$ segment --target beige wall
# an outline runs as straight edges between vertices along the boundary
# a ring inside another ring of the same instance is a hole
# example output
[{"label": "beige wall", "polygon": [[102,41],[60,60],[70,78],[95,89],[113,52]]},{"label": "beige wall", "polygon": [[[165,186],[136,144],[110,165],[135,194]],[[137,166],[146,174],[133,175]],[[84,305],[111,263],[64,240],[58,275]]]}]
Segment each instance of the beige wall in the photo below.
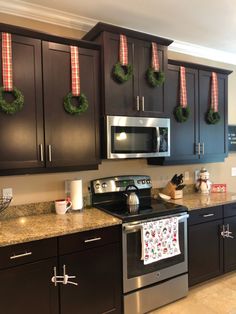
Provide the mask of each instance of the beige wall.
[{"label": "beige wall", "polygon": [[[145,160],[139,159],[137,160],[112,161],[104,160],[97,171],[88,171],[68,173],[31,175],[0,177],[0,190],[4,187],[12,187],[14,197],[13,204],[20,204],[52,200],[59,198],[64,197],[64,181],[68,179],[81,178],[83,182],[84,193],[87,193],[87,185],[90,180],[100,177],[123,174],[146,174],[152,177],[154,187],[164,186],[168,180],[176,173],[190,171],[190,179],[187,183],[192,183],[194,179],[193,175],[194,169],[198,169],[203,165],[165,166],[148,166]],[[204,59],[195,58],[186,55],[170,52],[169,57],[175,59],[190,61],[230,69],[234,71],[229,78],[229,124],[236,124],[236,109],[234,101],[236,98],[236,66],[218,63]],[[0,14],[1,22],[30,28],[62,36],[73,37],[77,38],[81,36],[82,32],[52,25],[12,16]],[[211,180],[215,183],[227,183],[229,191],[236,191],[236,177],[231,177],[231,167],[236,167],[236,154],[231,154],[224,163],[205,164],[211,175]]]}]

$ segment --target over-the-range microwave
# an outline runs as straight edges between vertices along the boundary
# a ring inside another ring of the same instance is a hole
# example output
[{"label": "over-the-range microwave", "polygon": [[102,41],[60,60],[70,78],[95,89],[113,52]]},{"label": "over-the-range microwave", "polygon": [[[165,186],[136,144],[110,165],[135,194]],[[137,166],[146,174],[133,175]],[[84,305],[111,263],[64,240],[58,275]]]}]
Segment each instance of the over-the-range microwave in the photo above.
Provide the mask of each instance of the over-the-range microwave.
[{"label": "over-the-range microwave", "polygon": [[108,159],[133,158],[161,157],[170,156],[170,119],[166,118],[154,118],[138,117],[116,116],[106,116],[105,119],[106,140],[105,149],[105,157]]}]

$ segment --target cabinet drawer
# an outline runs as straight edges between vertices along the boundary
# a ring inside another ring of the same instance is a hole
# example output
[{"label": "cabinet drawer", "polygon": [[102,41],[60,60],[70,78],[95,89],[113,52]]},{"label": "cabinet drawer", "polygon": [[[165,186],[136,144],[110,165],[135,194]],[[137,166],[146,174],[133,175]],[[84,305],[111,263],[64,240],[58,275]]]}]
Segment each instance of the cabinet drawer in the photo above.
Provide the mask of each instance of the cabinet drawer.
[{"label": "cabinet drawer", "polygon": [[215,207],[204,208],[196,210],[190,211],[190,216],[188,221],[190,226],[191,225],[192,225],[209,221],[212,221],[217,219],[221,219],[223,216],[223,207],[221,206],[213,206]]},{"label": "cabinet drawer", "polygon": [[120,239],[121,233],[121,226],[111,226],[113,227],[108,227],[100,229],[96,229],[65,236],[59,238],[59,254],[61,255],[82,250],[89,248],[92,248],[119,241],[121,238]]},{"label": "cabinet drawer", "polygon": [[37,261],[41,259],[52,257],[57,255],[57,238],[48,239],[30,242],[9,246],[4,247],[0,248],[0,268],[5,268],[17,266],[23,264]]},{"label": "cabinet drawer", "polygon": [[236,203],[230,203],[232,204],[228,204],[224,205],[224,217],[226,217],[235,216],[236,214]]}]

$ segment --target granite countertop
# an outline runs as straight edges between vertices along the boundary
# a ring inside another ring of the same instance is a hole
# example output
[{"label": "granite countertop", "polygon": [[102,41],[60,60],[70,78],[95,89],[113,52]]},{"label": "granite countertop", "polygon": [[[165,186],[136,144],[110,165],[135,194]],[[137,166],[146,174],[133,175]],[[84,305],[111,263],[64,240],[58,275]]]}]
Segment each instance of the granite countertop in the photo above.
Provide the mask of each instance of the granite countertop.
[{"label": "granite countertop", "polygon": [[58,236],[94,229],[121,224],[121,220],[118,219],[95,208],[89,208],[79,212],[72,213],[68,213],[64,215],[58,215],[54,213],[50,213],[37,215],[24,216],[0,221],[0,247],[20,243],[43,239]]},{"label": "granite countertop", "polygon": [[181,205],[186,206],[189,210],[189,211],[198,209],[200,208],[211,207],[219,205],[223,205],[229,203],[236,202],[236,193],[216,193],[204,194],[196,193],[192,193],[190,194],[184,194],[184,195],[182,199],[177,199],[175,200],[171,199],[170,202]]}]

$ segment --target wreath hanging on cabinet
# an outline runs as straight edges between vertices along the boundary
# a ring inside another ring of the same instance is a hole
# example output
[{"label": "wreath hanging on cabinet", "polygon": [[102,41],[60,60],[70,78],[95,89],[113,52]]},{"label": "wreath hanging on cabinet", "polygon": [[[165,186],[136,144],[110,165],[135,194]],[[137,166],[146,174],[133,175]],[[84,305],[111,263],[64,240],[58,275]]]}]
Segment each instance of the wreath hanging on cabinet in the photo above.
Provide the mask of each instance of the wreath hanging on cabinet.
[{"label": "wreath hanging on cabinet", "polygon": [[132,77],[133,73],[133,68],[132,64],[129,64],[128,61],[128,51],[127,38],[126,36],[121,34],[120,36],[119,49],[119,60],[113,67],[112,72],[112,76],[113,78],[116,82],[121,84],[127,82]]},{"label": "wreath hanging on cabinet", "polygon": [[[80,75],[79,68],[80,70],[79,63],[79,48],[76,46],[70,46],[71,64],[71,75],[72,91],[67,94],[64,98],[64,108],[67,113],[74,115],[79,115],[82,113],[86,112],[89,106],[88,100],[85,94],[80,92]],[[77,101],[77,104],[74,103]]]},{"label": "wreath hanging on cabinet", "polygon": [[176,106],[174,110],[174,115],[177,122],[182,123],[187,121],[190,115],[190,108],[187,103],[187,97],[186,78],[186,74],[185,67],[180,66],[180,105]]},{"label": "wreath hanging on cabinet", "polygon": [[[24,103],[24,97],[20,90],[13,86],[13,80],[12,57],[12,41],[11,34],[2,32],[2,69],[3,85],[0,89],[0,110],[5,113],[8,114],[12,115],[16,113],[21,110],[22,110]],[[6,101],[4,97],[6,93],[10,93],[15,99],[11,102]]]},{"label": "wreath hanging on cabinet", "polygon": [[214,72],[212,72],[211,89],[211,108],[207,111],[206,116],[206,122],[209,124],[217,124],[220,120],[220,115],[218,111],[218,83],[217,74]]},{"label": "wreath hanging on cabinet", "polygon": [[165,77],[164,72],[163,73],[160,69],[158,54],[157,44],[153,42],[152,43],[152,59],[151,66],[147,69],[146,76],[147,81],[151,87],[157,87],[161,86],[164,82],[165,81]]}]

